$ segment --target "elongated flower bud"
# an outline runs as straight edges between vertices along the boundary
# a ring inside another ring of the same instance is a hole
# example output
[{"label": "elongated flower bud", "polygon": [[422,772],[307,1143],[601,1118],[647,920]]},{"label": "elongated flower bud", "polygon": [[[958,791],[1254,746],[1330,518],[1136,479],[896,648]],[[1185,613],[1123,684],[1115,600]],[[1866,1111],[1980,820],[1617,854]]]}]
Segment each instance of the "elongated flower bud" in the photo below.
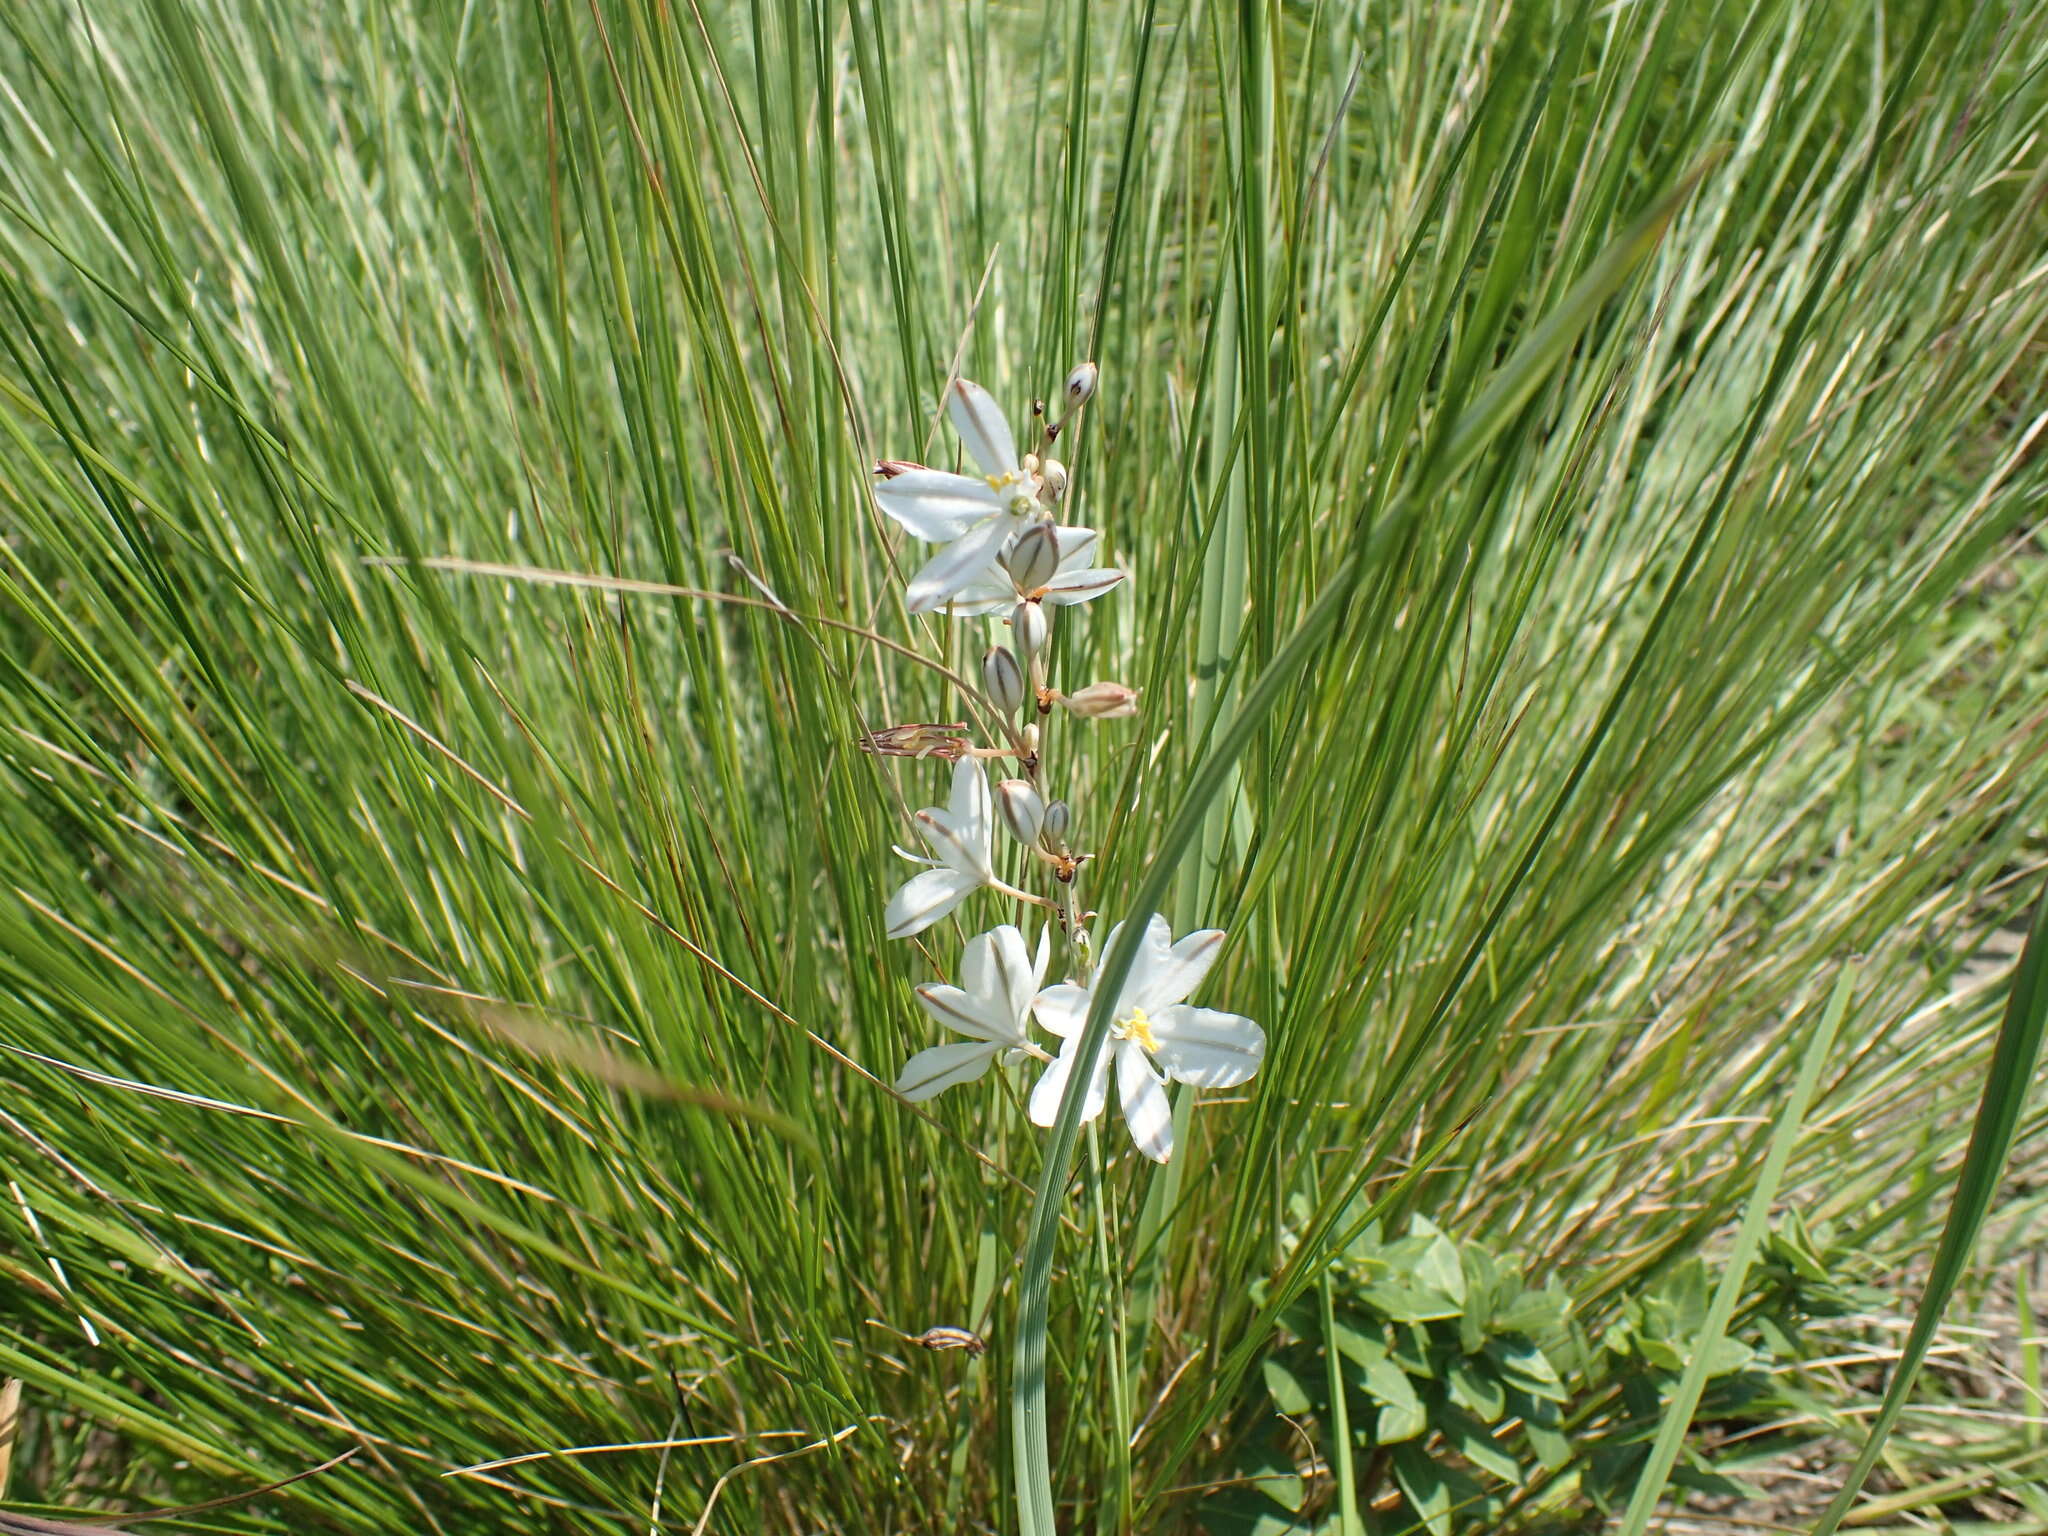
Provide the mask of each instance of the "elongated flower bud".
[{"label": "elongated flower bud", "polygon": [[1065,846],[1071,823],[1071,812],[1068,803],[1062,800],[1057,800],[1045,805],[1042,821],[1041,834],[1046,845],[1055,851]]},{"label": "elongated flower bud", "polygon": [[1016,655],[1009,648],[997,646],[987,651],[983,657],[982,666],[985,688],[996,708],[1005,714],[1014,714],[1022,707],[1026,694],[1026,680]]},{"label": "elongated flower bud", "polygon": [[1000,560],[1018,591],[1028,593],[1044,587],[1057,571],[1059,558],[1056,531],[1050,523],[1037,522],[1018,535]]},{"label": "elongated flower bud", "polygon": [[1040,795],[1028,781],[1014,778],[1001,781],[996,787],[995,796],[999,815],[1009,832],[1023,845],[1032,846],[1038,842],[1044,821],[1045,807]]},{"label": "elongated flower bud", "polygon": [[1057,506],[1065,497],[1069,484],[1069,473],[1059,460],[1048,458],[1042,462],[1039,472],[1040,478],[1040,501],[1047,506]]},{"label": "elongated flower bud", "polygon": [[1098,367],[1093,361],[1078,364],[1067,376],[1064,386],[1064,394],[1069,410],[1086,402],[1095,393],[1099,375]]},{"label": "elongated flower bud", "polygon": [[1119,718],[1135,714],[1137,707],[1137,691],[1119,683],[1105,681],[1092,684],[1072,694],[1061,696],[1059,702],[1071,713],[1080,718],[1095,719]]},{"label": "elongated flower bud", "polygon": [[1045,645],[1048,634],[1048,622],[1045,614],[1038,602],[1019,602],[1013,610],[1011,621],[1018,658],[1028,666],[1036,655]]}]

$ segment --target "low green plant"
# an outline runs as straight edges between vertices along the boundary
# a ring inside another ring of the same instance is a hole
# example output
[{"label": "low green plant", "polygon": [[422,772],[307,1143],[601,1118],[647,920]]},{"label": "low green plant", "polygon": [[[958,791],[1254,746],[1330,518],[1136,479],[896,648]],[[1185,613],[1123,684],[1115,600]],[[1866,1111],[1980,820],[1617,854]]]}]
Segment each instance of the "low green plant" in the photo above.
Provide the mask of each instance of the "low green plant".
[{"label": "low green plant", "polygon": [[[1706,1319],[1712,1282],[1705,1259],[1687,1255],[1592,1332],[1558,1277],[1531,1284],[1515,1261],[1418,1216],[1391,1240],[1370,1222],[1330,1264],[1319,1286],[1281,1312],[1285,1341],[1268,1353],[1234,1417],[1244,1433],[1233,1481],[1204,1502],[1204,1521],[1212,1531],[1272,1536],[1303,1530],[1344,1534],[1337,1458],[1347,1458],[1351,1495],[1373,1533],[1427,1530],[1430,1535],[1611,1516],[1628,1500]],[[1740,1437],[1743,1459],[1790,1450],[1826,1430],[1795,1383],[1799,1363],[1840,1340],[1812,1325],[1868,1312],[1884,1302],[1827,1223],[1810,1229],[1795,1210],[1786,1212],[1750,1272],[1735,1332],[1716,1341],[1686,1457],[1669,1478],[1680,1489],[1742,1497],[1747,1486],[1717,1463],[1711,1448]]]}]

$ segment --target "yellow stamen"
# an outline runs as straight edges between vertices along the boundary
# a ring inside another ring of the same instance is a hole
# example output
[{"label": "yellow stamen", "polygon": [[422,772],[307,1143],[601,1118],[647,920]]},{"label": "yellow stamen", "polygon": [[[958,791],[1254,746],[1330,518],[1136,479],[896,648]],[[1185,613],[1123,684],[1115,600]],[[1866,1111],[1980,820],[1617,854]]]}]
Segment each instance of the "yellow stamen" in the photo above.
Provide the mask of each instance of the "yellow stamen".
[{"label": "yellow stamen", "polygon": [[1122,1037],[1136,1042],[1148,1053],[1156,1054],[1159,1046],[1146,1013],[1142,1008],[1133,1008],[1129,1017],[1123,1023],[1121,1030]]},{"label": "yellow stamen", "polygon": [[1010,485],[1018,482],[1021,478],[1014,470],[1000,474],[985,475],[985,481],[993,491],[1000,492]]}]

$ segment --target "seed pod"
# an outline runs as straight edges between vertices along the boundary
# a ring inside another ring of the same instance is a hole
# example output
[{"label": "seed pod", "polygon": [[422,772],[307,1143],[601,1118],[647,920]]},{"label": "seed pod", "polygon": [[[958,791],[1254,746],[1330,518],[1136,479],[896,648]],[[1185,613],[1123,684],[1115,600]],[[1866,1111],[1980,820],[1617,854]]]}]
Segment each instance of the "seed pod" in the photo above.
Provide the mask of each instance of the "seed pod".
[{"label": "seed pod", "polygon": [[1027,780],[1004,779],[996,786],[995,795],[998,812],[1005,826],[1017,841],[1027,846],[1035,845],[1040,837],[1046,808],[1039,794]]},{"label": "seed pod", "polygon": [[1065,466],[1057,459],[1046,458],[1040,468],[1040,501],[1048,506],[1056,506],[1065,498],[1069,484],[1069,475]]},{"label": "seed pod", "polygon": [[1057,800],[1045,805],[1040,833],[1048,848],[1057,849],[1065,846],[1071,822],[1071,812],[1068,803],[1062,800]]},{"label": "seed pod", "polygon": [[1064,394],[1070,410],[1086,402],[1095,393],[1099,374],[1098,366],[1092,361],[1079,364],[1067,376],[1064,386]]},{"label": "seed pod", "polygon": [[1105,681],[1092,684],[1072,694],[1061,696],[1060,703],[1071,713],[1080,718],[1093,719],[1119,718],[1135,714],[1137,707],[1137,691],[1119,683]]},{"label": "seed pod", "polygon": [[1046,615],[1038,603],[1027,601],[1017,604],[1013,610],[1011,621],[1018,658],[1028,666],[1045,644],[1048,636],[1048,623]]},{"label": "seed pod", "polygon": [[987,651],[983,657],[982,666],[985,688],[992,702],[1003,714],[1014,714],[1021,708],[1026,696],[1026,678],[1015,654],[1009,648],[997,646]]},{"label": "seed pod", "polygon": [[1019,592],[1029,593],[1044,587],[1057,571],[1059,557],[1055,528],[1048,522],[1036,522],[1018,535],[1000,560]]}]

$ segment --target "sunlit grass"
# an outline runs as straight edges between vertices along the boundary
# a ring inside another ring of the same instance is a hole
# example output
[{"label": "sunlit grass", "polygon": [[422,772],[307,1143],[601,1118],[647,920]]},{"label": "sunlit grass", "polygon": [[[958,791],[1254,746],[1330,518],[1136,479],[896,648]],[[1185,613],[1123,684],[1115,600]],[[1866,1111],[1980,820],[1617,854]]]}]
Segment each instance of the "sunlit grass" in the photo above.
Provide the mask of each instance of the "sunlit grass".
[{"label": "sunlit grass", "polygon": [[[1009,1529],[1013,1269],[1044,1144],[995,1080],[912,1111],[884,1087],[931,1035],[908,994],[959,951],[883,939],[903,810],[941,797],[944,770],[855,750],[877,723],[964,718],[945,682],[864,631],[974,673],[980,626],[905,617],[896,596],[914,563],[865,495],[867,461],[951,453],[936,401],[956,367],[1018,411],[1091,356],[1104,383],[1071,456],[1086,521],[1133,581],[1057,637],[1063,675],[1142,686],[1138,720],[1054,728],[1105,921],[1171,853],[1170,919],[1232,933],[1212,990],[1269,1030],[1266,1070],[1232,1102],[1180,1106],[1182,1151],[1161,1175],[1105,1128],[1068,1215],[1050,1292],[1051,1463],[1063,1521],[1172,1530],[1228,1467],[1239,1392],[1268,1341],[1252,1286],[1305,1281],[1360,1191],[1562,1280],[1590,1331],[1679,1258],[1725,1253],[1814,1020],[1847,959],[1862,962],[1779,1203],[1844,1230],[1905,1315],[1941,1225],[2043,853],[2048,574],[2041,550],[2045,32],[2019,8],[1958,15],[1811,5],[1134,7],[269,4],[264,0],[37,3],[0,14],[0,1037],[7,1189],[0,1371],[26,1382],[9,1497],[120,1506],[212,1496],[362,1448],[346,1466],[213,1521],[219,1529],[646,1529],[774,1530]],[[1356,582],[1182,847],[1165,844],[1194,772],[1337,580]],[[1623,231],[1699,172],[1668,228],[1517,398],[1497,385]],[[1986,1278],[2029,1256],[2024,1200],[1985,1246]],[[979,1360],[902,1342],[935,1323],[987,1333]],[[2004,1425],[1945,1455],[2006,1467],[2027,1441]],[[1875,1382],[1839,1372],[1816,1411],[1854,1416]]]}]

